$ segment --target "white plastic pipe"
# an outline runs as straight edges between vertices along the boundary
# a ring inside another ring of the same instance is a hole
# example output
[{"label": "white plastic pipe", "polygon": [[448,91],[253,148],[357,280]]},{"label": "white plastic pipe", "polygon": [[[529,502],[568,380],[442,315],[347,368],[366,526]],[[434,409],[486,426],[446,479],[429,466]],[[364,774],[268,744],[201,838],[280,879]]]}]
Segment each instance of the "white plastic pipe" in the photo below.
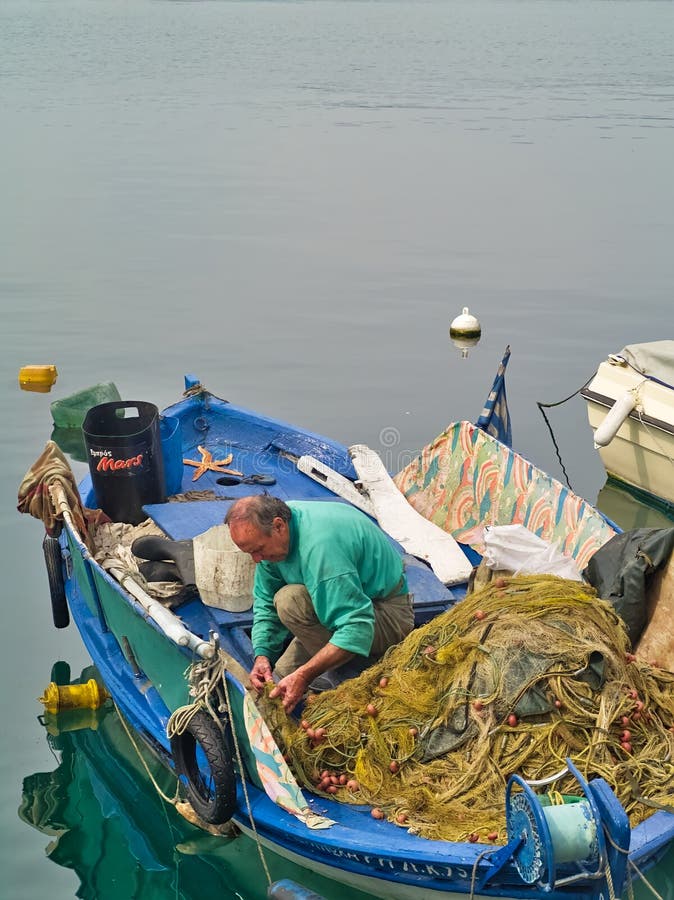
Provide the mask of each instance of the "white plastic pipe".
[{"label": "white plastic pipe", "polygon": [[180,646],[187,647],[198,656],[208,659],[212,658],[215,652],[215,647],[190,631],[185,627],[175,614],[145,592],[130,574],[113,566],[109,566],[107,570],[141,605],[168,638]]},{"label": "white plastic pipe", "polygon": [[[212,658],[216,651],[213,644],[204,640],[187,629],[176,615],[153,598],[126,572],[121,568],[110,566],[108,571],[141,605],[166,636],[180,646],[187,647],[198,656],[208,659]],[[81,546],[84,557],[96,565],[76,529],[68,501],[62,486],[57,482],[50,487],[50,492],[56,511],[61,513],[64,519]]]},{"label": "white plastic pipe", "polygon": [[620,427],[629,415],[632,410],[636,407],[638,400],[637,400],[636,392],[628,391],[617,399],[605,418],[595,431],[594,438],[594,449],[608,445],[615,436]]}]

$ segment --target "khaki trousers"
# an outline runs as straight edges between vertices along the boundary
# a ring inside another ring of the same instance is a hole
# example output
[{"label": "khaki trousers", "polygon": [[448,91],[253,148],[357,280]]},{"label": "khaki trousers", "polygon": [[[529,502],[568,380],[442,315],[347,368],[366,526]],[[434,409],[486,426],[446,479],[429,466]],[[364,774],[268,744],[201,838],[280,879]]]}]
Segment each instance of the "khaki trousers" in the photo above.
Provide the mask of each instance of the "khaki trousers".
[{"label": "khaki trousers", "polygon": [[[283,624],[295,637],[275,665],[275,673],[281,678],[293,672],[311,658],[331,640],[332,633],[319,622],[306,586],[299,584],[283,586],[274,596],[274,604],[279,618]],[[405,594],[373,601],[375,625],[373,642],[369,658],[355,657],[358,662],[363,661],[363,670],[380,658],[389,647],[401,641],[411,632],[414,622],[414,616],[410,595]]]}]

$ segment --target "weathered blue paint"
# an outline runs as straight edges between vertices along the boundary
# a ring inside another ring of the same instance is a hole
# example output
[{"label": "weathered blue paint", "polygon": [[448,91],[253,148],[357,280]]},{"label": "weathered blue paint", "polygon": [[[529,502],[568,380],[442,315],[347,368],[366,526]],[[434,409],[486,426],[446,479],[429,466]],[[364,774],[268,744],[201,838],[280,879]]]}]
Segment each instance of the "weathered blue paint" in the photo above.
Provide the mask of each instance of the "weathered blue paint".
[{"label": "weathered blue paint", "polygon": [[[344,874],[359,879],[364,891],[378,883],[377,892],[386,894],[386,882],[394,882],[413,896],[427,896],[429,892],[469,894],[479,884],[479,896],[578,900],[601,896],[601,887],[591,879],[560,891],[539,884],[525,885],[502,848],[475,844],[451,843],[421,839],[386,821],[374,821],[367,808],[353,807],[306,793],[312,810],[336,821],[332,828],[314,832],[270,800],[261,789],[258,779],[251,775],[248,788],[259,838],[311,868],[317,864],[327,866],[337,880]],[[166,724],[172,711],[186,699],[185,671],[192,660],[189,652],[171,642],[147,616],[142,607],[91,559],[85,547],[73,534],[64,529],[60,543],[74,561],[65,585],[71,613],[87,648],[116,704],[132,727],[171,764]],[[217,459],[231,448],[242,471],[271,473],[277,482],[269,491],[282,498],[335,499],[330,492],[298,471],[288,456],[308,453],[350,478],[355,477],[346,448],[326,439],[245,410],[197,389],[198,379],[191,377],[188,386],[194,391],[165,412],[181,420],[184,458],[198,459],[197,445],[207,445]],[[596,787],[597,805],[602,821],[618,848],[630,839],[630,857],[641,868],[657,860],[674,836],[674,817],[661,811],[627,834],[607,785]],[[195,634],[207,641],[211,630],[218,630],[223,648],[245,668],[253,663],[249,635],[250,613],[228,613],[194,601],[178,609],[183,622]],[[416,600],[417,620],[423,622],[464,595],[466,586],[448,591],[426,566],[410,560],[408,575]],[[226,500],[186,506],[182,517],[178,509],[153,510],[173,538],[189,538],[223,519]],[[216,472],[206,472],[195,485],[191,480],[193,468],[185,467],[182,489],[211,489],[221,494]],[[625,854],[608,853],[616,894],[620,893],[626,866]],[[235,819],[245,830],[250,825],[241,787]],[[227,496],[236,497],[261,489],[251,484],[226,487]],[[97,506],[89,478],[80,487],[86,506]],[[246,769],[253,771],[245,734],[238,725]],[[560,867],[559,878],[572,872],[573,866]],[[235,696],[241,686],[230,677]]]}]

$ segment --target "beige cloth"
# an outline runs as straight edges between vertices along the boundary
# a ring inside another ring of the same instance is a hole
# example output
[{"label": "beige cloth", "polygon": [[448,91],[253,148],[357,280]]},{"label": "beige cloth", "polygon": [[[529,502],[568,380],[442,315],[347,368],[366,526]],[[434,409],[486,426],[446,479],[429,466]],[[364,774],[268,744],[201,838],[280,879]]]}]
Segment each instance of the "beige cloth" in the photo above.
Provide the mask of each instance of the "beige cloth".
[{"label": "beige cloth", "polygon": [[[318,621],[309,593],[304,585],[293,584],[282,587],[274,596],[275,608],[282,623],[295,637],[275,665],[275,673],[281,678],[293,672],[311,658],[330,641],[333,634]],[[372,648],[363,668],[372,664],[391,646],[400,642],[411,632],[414,624],[414,616],[410,595],[404,594],[381,600],[374,600],[375,628]]]},{"label": "beige cloth", "polygon": [[40,456],[30,468],[24,477],[19,488],[17,510],[22,513],[27,513],[43,521],[47,533],[54,536],[63,517],[57,512],[49,492],[50,485],[60,484],[65,493],[76,530],[89,550],[93,552],[92,530],[98,524],[111,521],[101,509],[94,510],[85,508],[82,503],[72,470],[63,453],[54,441],[49,441]]},{"label": "beige cloth", "polygon": [[127,573],[150,595],[169,608],[183,598],[184,585],[178,582],[148,581],[141,575],[137,559],[130,550],[135,539],[149,535],[165,536],[164,532],[149,518],[136,525],[115,522],[102,524],[94,532],[95,549],[94,558],[104,569],[121,568]]},{"label": "beige cloth", "polygon": [[76,531],[98,563],[104,568],[114,565],[130,572],[147,592],[169,607],[179,597],[183,586],[173,582],[147,582],[140,574],[136,560],[129,548],[135,538],[148,534],[164,535],[163,531],[151,520],[147,520],[136,526],[114,522],[100,509],[90,509],[83,506],[74,476],[66,457],[54,441],[48,441],[42,453],[23,478],[18,493],[18,511],[42,520],[49,535],[57,534],[62,518],[51,497],[50,488],[57,484],[63,489]]},{"label": "beige cloth", "polygon": [[635,653],[639,659],[670,671],[674,671],[674,631],[671,626],[674,619],[674,553],[668,562],[653,575],[647,589],[648,623],[637,643]]}]

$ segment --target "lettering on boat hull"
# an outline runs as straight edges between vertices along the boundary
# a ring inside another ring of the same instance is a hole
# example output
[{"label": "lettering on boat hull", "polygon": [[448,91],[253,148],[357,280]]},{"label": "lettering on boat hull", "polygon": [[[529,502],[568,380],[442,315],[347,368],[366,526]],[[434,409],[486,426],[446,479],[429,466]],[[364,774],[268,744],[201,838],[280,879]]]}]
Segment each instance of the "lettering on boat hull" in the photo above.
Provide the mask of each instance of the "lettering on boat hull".
[{"label": "lettering on boat hull", "polygon": [[350,849],[327,846],[310,841],[307,846],[317,854],[355,863],[367,868],[389,873],[396,873],[426,877],[431,879],[463,881],[470,879],[471,873],[468,869],[435,863],[414,862],[407,860],[400,860],[379,856]]}]

